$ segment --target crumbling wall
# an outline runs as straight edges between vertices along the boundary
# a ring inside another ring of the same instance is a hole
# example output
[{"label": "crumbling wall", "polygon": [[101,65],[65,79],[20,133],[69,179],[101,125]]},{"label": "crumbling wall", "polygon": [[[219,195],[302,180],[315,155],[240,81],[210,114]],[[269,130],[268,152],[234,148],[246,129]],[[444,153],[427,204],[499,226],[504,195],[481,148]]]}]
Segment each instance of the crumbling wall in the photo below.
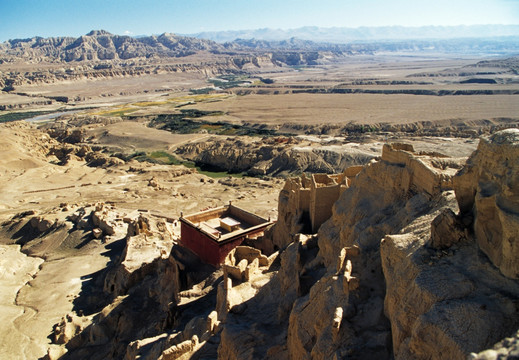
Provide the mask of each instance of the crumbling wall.
[{"label": "crumbling wall", "polygon": [[354,166],[346,169],[340,174],[312,174],[310,178],[303,174],[300,178],[293,178],[287,179],[284,187],[280,194],[278,204],[278,221],[272,229],[267,235],[273,243],[275,249],[284,248],[294,240],[293,235],[300,233],[316,233],[321,225],[332,216],[332,208],[342,192],[350,185],[358,173],[362,170],[363,166]]},{"label": "crumbling wall", "polygon": [[284,248],[293,241],[292,234],[301,233],[304,225],[300,222],[303,214],[309,211],[310,197],[309,181],[303,176],[300,178],[293,178],[287,179],[284,186],[279,195],[278,202],[278,218],[276,223],[266,234],[273,244],[270,252],[279,249]]},{"label": "crumbling wall", "polygon": [[322,224],[332,216],[332,207],[339,197],[341,190],[341,185],[337,183],[332,179],[333,182],[329,182],[324,186],[318,186],[323,183],[312,182],[310,208],[310,216],[312,228],[312,232],[316,233]]}]

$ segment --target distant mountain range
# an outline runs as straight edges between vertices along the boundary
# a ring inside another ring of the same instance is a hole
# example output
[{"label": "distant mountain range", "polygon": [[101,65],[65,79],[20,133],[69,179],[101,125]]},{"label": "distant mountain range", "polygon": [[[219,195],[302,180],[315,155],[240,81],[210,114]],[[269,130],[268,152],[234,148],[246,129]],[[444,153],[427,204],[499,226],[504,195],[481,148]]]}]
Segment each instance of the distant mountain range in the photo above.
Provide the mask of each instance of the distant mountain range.
[{"label": "distant mountain range", "polygon": [[519,25],[473,25],[469,26],[436,26],[408,27],[396,26],[351,28],[345,27],[334,27],[328,28],[311,26],[285,30],[266,28],[262,29],[227,31],[203,32],[195,34],[185,34],[187,36],[211,40],[221,43],[233,41],[237,39],[250,39],[274,41],[280,41],[295,38],[320,42],[343,43],[388,40],[427,39],[478,38],[519,36]]},{"label": "distant mountain range", "polygon": [[68,62],[72,61],[97,60],[110,60],[119,59],[123,60],[141,57],[149,58],[154,56],[175,57],[184,57],[200,51],[224,51],[227,47],[213,41],[176,35],[168,33],[137,38],[119,35],[115,35],[103,30],[94,30],[78,38],[70,37],[55,37],[49,38],[35,37],[27,39],[21,39],[9,40],[0,44],[0,55],[6,55],[24,59],[40,59],[44,58]]},{"label": "distant mountain range", "polygon": [[[405,28],[399,27],[350,29],[346,28],[321,28],[309,27],[292,30],[274,30],[266,29],[247,32],[242,31],[198,34],[194,37],[165,33],[158,35],[134,37],[123,35],[115,35],[103,30],[95,30],[77,38],[65,37],[16,39],[0,43],[0,63],[16,61],[25,61],[38,62],[45,61],[58,62],[142,59],[151,59],[155,57],[185,57],[201,52],[222,55],[240,62],[246,56],[266,56],[276,63],[291,65],[315,65],[325,58],[363,54],[374,54],[382,52],[436,52],[484,55],[519,55],[519,26],[485,25],[486,26]],[[236,37],[240,38],[222,43],[225,36],[229,39]],[[216,41],[202,37],[213,37]]]}]

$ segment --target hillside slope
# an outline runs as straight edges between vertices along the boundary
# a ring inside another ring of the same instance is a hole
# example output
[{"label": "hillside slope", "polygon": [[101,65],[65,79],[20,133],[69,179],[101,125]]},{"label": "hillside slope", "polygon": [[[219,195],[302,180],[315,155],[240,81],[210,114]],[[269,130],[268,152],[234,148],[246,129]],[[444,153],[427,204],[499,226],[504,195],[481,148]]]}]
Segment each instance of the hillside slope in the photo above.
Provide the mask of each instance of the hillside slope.
[{"label": "hillside slope", "polygon": [[[381,156],[364,166],[348,170],[338,199],[333,206],[330,217],[315,234],[301,232],[307,217],[299,210],[300,202],[292,179],[279,195],[279,220],[264,238],[233,250],[219,269],[202,264],[190,252],[178,245],[178,233],[173,220],[142,209],[129,212],[113,202],[83,205],[64,203],[38,215],[25,211],[3,222],[1,234],[4,243],[18,243],[26,253],[47,257],[38,272],[16,296],[16,305],[28,307],[49,291],[38,288],[46,281],[54,281],[74,296],[72,301],[56,296],[61,309],[68,309],[61,319],[55,311],[38,328],[39,334],[48,334],[50,323],[55,320],[47,357],[69,359],[341,359],[345,358],[410,359],[463,358],[499,344],[481,356],[512,352],[513,337],[519,327],[517,266],[518,194],[519,129],[506,129],[483,139],[468,161],[435,153],[413,151],[412,145],[400,143],[385,144]],[[74,254],[69,266],[83,262],[82,255],[96,256],[96,274],[89,274],[89,268],[76,265],[65,274],[54,274],[54,266]],[[90,281],[56,281],[77,271]],[[29,321],[35,324],[49,309],[45,308]],[[122,171],[121,163],[106,172]]]}]

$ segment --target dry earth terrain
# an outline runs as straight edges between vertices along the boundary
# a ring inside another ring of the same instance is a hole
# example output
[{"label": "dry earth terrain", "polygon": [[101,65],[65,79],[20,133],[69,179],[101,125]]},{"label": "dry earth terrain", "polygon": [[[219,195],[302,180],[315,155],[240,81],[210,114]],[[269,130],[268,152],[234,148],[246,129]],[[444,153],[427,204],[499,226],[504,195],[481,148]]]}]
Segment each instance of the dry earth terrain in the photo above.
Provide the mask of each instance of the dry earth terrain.
[{"label": "dry earth terrain", "polygon": [[[517,130],[510,130],[519,124],[519,62],[517,58],[469,58],[442,54],[416,55],[389,54],[321,57],[316,65],[289,66],[263,54],[233,60],[205,52],[178,59],[143,60],[132,71],[106,70],[105,63],[94,70],[88,62],[66,63],[0,63],[0,73],[33,74],[0,93],[1,116],[31,117],[28,111],[49,112],[46,118],[0,124],[0,286],[2,319],[0,357],[12,359],[158,359],[221,359],[461,358],[497,345],[481,359],[513,352],[518,326],[516,244],[505,239],[517,238]],[[279,220],[256,246],[265,253],[247,248],[237,249],[218,270],[203,263],[179,245],[179,216],[231,202],[264,217]],[[330,218],[316,232],[300,234],[307,216],[293,196],[305,180],[284,180],[305,173],[344,173],[340,196],[329,205]],[[51,113],[72,111],[54,118]]]}]

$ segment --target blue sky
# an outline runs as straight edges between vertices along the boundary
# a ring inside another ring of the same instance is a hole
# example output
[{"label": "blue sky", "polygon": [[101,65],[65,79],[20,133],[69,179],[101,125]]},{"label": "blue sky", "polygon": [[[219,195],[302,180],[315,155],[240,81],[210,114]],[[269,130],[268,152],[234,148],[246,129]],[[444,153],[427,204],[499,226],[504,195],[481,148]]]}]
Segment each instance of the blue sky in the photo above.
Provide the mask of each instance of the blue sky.
[{"label": "blue sky", "polygon": [[338,27],[382,26],[398,25],[407,26],[436,25],[513,24],[519,24],[519,0],[314,0],[181,0],[67,0],[0,0],[0,41],[37,36],[80,36],[94,29],[103,29],[116,34],[147,35],[168,32],[187,34],[208,31],[272,28],[290,29],[305,26]]}]

